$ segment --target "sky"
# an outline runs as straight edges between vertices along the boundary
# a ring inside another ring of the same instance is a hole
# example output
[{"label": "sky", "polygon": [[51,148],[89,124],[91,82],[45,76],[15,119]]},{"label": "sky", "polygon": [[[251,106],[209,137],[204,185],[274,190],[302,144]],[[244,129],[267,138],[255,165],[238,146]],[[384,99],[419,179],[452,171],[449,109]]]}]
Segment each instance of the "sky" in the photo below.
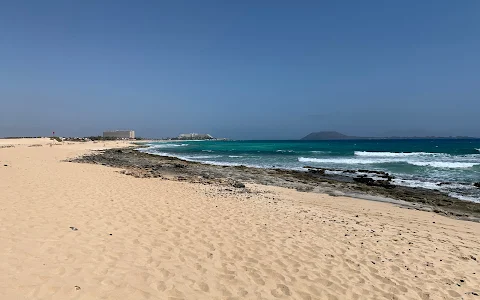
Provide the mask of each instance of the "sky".
[{"label": "sky", "polygon": [[134,129],[142,137],[168,137],[187,132],[209,133],[217,137],[240,139],[298,139],[314,131],[336,130],[349,135],[371,136],[394,135],[459,135],[480,136],[480,0],[450,1],[268,1],[137,1],[109,0],[13,1],[0,1],[0,136],[49,136],[54,131],[61,136],[83,136],[100,135],[104,129]]}]

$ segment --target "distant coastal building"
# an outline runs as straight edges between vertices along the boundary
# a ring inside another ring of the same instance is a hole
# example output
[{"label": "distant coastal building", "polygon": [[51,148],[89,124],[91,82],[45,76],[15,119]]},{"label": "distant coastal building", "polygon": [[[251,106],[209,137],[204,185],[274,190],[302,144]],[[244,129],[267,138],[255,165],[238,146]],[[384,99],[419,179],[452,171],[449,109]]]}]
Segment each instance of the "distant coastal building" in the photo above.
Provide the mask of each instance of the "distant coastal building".
[{"label": "distant coastal building", "polygon": [[177,139],[182,140],[205,140],[214,139],[211,135],[207,134],[189,133],[187,134],[180,134],[177,138]]},{"label": "distant coastal building", "polygon": [[106,138],[126,139],[135,139],[135,131],[131,130],[116,130],[114,131],[104,131],[103,133],[103,137]]}]

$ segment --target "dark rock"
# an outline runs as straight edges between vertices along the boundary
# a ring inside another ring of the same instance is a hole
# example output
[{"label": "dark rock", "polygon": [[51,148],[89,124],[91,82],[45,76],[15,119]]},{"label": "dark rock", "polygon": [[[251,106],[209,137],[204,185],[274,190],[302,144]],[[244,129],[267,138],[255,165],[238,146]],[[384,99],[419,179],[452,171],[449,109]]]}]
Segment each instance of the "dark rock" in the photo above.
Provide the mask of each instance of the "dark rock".
[{"label": "dark rock", "polygon": [[325,169],[316,168],[314,169],[309,169],[309,172],[313,174],[317,174],[324,175],[325,173]]},{"label": "dark rock", "polygon": [[68,227],[73,231],[77,231],[78,229],[79,228],[73,227]]},{"label": "dark rock", "polygon": [[363,169],[359,169],[358,172],[365,173],[369,173],[383,175],[387,175],[389,174],[383,171],[369,170]]},{"label": "dark rock", "polygon": [[365,184],[369,186],[376,186],[391,189],[395,188],[397,186],[390,184],[390,180],[372,180],[374,179],[368,177],[365,175],[361,175],[353,179],[354,181],[360,183]]},{"label": "dark rock", "polygon": [[378,180],[374,182],[374,185],[382,187],[391,189],[396,187],[395,186],[395,185],[390,184],[390,180]]},{"label": "dark rock", "polygon": [[238,188],[245,188],[245,184],[241,183],[243,182],[235,181],[232,185],[233,187]]},{"label": "dark rock", "polygon": [[313,190],[315,188],[311,186],[299,186],[295,188],[297,189],[296,190],[300,192],[309,192]]},{"label": "dark rock", "polygon": [[480,182],[477,182],[473,184],[475,187],[480,188]]},{"label": "dark rock", "polygon": [[174,166],[176,168],[185,168],[185,165],[183,164],[175,163]]},{"label": "dark rock", "polygon": [[3,165],[6,167],[9,165],[5,164]]},{"label": "dark rock", "polygon": [[208,179],[213,179],[216,177],[211,174],[207,173],[203,173],[202,176],[203,178]]},{"label": "dark rock", "polygon": [[356,182],[362,183],[368,185],[374,185],[374,183],[375,181],[371,178],[364,176],[360,176],[352,179]]}]

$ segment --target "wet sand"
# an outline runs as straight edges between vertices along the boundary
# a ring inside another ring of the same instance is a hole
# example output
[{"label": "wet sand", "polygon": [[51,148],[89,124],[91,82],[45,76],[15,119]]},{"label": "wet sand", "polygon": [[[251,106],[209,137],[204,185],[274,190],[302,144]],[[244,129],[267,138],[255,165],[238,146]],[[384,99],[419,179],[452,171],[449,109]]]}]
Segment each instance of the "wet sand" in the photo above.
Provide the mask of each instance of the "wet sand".
[{"label": "wet sand", "polygon": [[126,143],[67,143],[51,146],[47,140],[40,146],[28,147],[40,141],[22,142],[0,140],[0,146],[9,143],[16,147],[0,148],[0,221],[0,299],[480,299],[480,224],[448,218],[435,213],[402,208],[392,204],[304,192],[289,188],[246,183],[246,188],[235,188],[227,181],[182,180],[177,173],[154,178],[137,178],[127,174],[133,171],[96,164],[80,164],[67,161],[96,150],[113,147],[124,147]]}]

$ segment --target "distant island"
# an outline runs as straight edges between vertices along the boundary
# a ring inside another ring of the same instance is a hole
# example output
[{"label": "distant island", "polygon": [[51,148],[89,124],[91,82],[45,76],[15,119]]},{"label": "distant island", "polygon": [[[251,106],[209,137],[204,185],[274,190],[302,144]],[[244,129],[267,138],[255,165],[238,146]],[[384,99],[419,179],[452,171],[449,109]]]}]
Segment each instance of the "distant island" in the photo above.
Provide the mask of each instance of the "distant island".
[{"label": "distant island", "polygon": [[411,137],[400,137],[396,136],[386,137],[368,137],[350,136],[334,131],[322,131],[318,132],[314,132],[309,134],[300,140],[348,140],[371,139],[479,139],[475,137],[461,136],[437,137],[439,136],[425,136],[419,137],[415,136]]}]

